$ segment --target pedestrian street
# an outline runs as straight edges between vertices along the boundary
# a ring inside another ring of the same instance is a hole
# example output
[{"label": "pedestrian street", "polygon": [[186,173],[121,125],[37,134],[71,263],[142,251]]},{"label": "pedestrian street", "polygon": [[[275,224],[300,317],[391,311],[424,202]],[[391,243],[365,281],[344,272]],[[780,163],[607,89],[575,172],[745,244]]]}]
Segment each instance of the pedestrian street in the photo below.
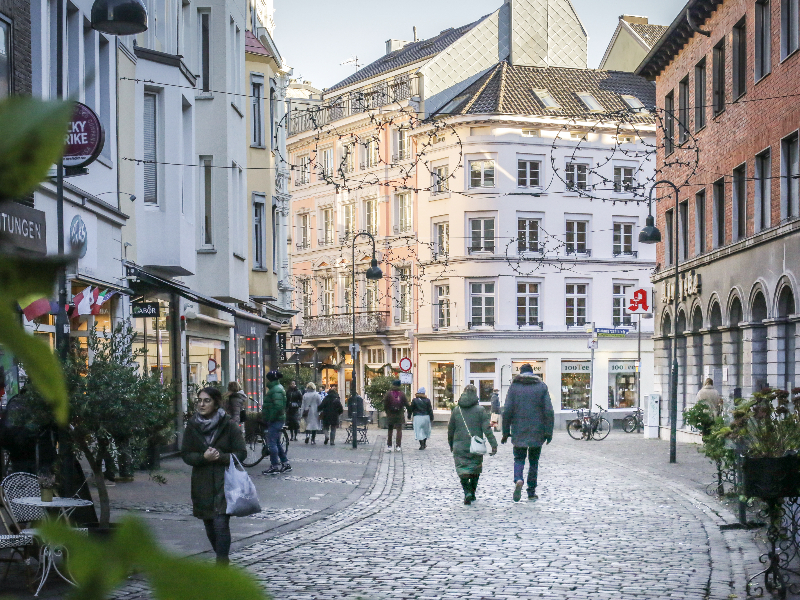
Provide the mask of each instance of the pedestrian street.
[{"label": "pedestrian street", "polygon": [[[374,448],[371,460],[378,461],[376,473],[363,496],[342,510],[287,533],[252,544],[243,543],[231,553],[232,562],[251,571],[277,599],[466,598],[680,598],[686,600],[744,598],[745,573],[754,574],[759,562],[752,532],[720,531],[720,524],[736,521],[732,513],[704,492],[703,481],[711,481],[712,467],[691,445],[679,445],[679,465],[667,465],[667,444],[616,431],[604,442],[579,442],[558,431],[552,443],[543,449],[539,477],[539,501],[513,503],[511,444],[501,445],[497,456],[486,458],[475,504],[465,507],[442,427],[436,429],[427,450],[419,451],[410,439],[401,453],[385,453],[382,447]],[[136,583],[117,597],[128,599],[142,597],[142,588]]]}]

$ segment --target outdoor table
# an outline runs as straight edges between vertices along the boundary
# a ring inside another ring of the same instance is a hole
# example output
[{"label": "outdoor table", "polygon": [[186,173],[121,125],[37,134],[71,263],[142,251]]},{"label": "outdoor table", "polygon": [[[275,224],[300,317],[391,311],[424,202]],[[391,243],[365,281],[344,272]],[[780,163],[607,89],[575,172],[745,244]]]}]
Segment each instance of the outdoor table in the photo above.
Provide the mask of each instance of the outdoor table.
[{"label": "outdoor table", "polygon": [[[16,499],[10,501],[20,505],[37,507],[47,509],[57,509],[58,513],[55,519],[56,523],[61,520],[65,522],[75,509],[93,505],[91,501],[82,499],[54,497],[51,502],[42,501],[40,497],[24,497]],[[65,550],[60,546],[53,546],[42,541],[40,545],[39,556],[39,569],[41,573],[40,583],[34,596],[38,596],[52,569],[66,582],[72,585],[76,585],[72,578],[60,571],[55,560],[63,556]],[[21,534],[40,537],[36,529],[24,529]],[[50,518],[49,513],[45,511],[46,518]]]}]

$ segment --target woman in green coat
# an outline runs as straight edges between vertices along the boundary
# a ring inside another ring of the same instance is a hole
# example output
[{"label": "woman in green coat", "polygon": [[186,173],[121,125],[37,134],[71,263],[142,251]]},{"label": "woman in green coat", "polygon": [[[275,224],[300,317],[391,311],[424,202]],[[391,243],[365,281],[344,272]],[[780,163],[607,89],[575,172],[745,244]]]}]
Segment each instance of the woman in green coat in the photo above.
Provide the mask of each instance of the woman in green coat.
[{"label": "woman in green coat", "polygon": [[448,442],[454,457],[456,471],[460,479],[464,494],[464,504],[468,505],[474,502],[479,478],[482,471],[483,455],[470,453],[471,439],[473,435],[487,438],[492,448],[491,455],[497,454],[497,442],[491,429],[489,416],[479,404],[479,400],[475,385],[467,385],[458,402],[458,406],[453,409],[448,427]]},{"label": "woman in green coat", "polygon": [[184,433],[181,451],[183,461],[192,466],[191,495],[194,516],[203,520],[208,538],[216,554],[218,564],[228,565],[231,537],[224,488],[224,474],[233,453],[242,462],[246,457],[246,447],[240,430],[221,407],[222,397],[219,389],[208,387],[200,390],[196,406],[196,413],[189,419]]}]

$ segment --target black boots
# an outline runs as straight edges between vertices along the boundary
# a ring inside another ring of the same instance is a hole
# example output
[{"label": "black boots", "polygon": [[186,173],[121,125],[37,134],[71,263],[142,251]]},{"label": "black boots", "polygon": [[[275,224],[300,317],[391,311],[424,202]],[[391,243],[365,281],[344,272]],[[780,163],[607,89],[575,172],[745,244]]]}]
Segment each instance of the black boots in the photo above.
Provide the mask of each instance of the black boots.
[{"label": "black boots", "polygon": [[471,476],[465,476],[460,478],[461,483],[464,494],[464,499],[463,503],[466,505],[470,505],[474,498],[472,490]]}]

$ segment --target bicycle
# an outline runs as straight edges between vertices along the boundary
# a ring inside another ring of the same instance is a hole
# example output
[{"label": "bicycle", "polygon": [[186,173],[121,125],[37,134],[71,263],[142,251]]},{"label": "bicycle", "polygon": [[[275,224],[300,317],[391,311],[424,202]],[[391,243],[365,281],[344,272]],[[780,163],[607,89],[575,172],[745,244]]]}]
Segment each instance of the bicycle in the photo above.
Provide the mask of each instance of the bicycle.
[{"label": "bicycle", "polygon": [[[264,435],[264,425],[259,422],[257,427],[248,432],[245,426],[245,444],[247,451],[247,455],[245,459],[241,464],[245,467],[252,467],[258,465],[269,453],[268,443]],[[288,428],[284,425],[278,443],[284,453],[288,451],[289,441]]]},{"label": "bicycle", "polygon": [[623,421],[623,430],[627,433],[632,433],[644,428],[643,421],[643,410],[639,406],[634,413],[625,417]]},{"label": "bicycle", "polygon": [[585,413],[584,409],[573,409],[577,414],[577,418],[566,422],[567,430],[568,433],[571,438],[577,440],[584,439],[585,434],[584,429],[584,422],[587,418],[584,413]]},{"label": "bicycle", "polygon": [[600,405],[596,405],[599,411],[592,414],[591,409],[577,409],[574,411],[578,414],[578,418],[567,422],[567,431],[571,438],[578,440],[584,440],[588,441],[592,439],[599,441],[604,439],[609,435],[611,428],[609,421],[601,416],[606,412]]}]

